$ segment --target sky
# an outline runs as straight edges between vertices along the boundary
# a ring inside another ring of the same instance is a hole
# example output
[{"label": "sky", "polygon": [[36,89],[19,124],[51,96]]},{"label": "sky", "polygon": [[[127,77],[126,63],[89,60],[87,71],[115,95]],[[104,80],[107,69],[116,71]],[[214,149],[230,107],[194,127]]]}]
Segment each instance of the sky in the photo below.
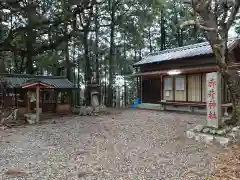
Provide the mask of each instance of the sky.
[{"label": "sky", "polygon": [[229,38],[237,37],[237,33],[235,32],[235,28],[233,26],[231,29],[230,27],[229,34]]}]

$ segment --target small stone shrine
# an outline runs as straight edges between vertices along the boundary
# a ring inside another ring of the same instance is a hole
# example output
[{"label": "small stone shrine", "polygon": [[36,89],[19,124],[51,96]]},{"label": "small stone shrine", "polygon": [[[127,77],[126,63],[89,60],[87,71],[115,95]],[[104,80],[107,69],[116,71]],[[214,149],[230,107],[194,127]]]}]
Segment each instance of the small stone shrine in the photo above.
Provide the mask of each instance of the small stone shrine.
[{"label": "small stone shrine", "polygon": [[206,94],[207,124],[205,125],[198,125],[194,128],[187,131],[187,137],[189,138],[193,138],[197,141],[201,141],[208,144],[215,143],[219,144],[223,146],[227,146],[228,145],[235,140],[240,136],[240,127],[236,127],[224,126],[223,123],[223,116],[221,106],[222,106],[221,101],[221,91],[222,93],[221,86],[221,74],[217,72],[211,72],[213,73],[208,73],[206,77]]},{"label": "small stone shrine", "polygon": [[99,84],[97,83],[96,76],[96,72],[93,72],[93,75],[91,79],[91,83],[86,86],[88,86],[87,88],[90,94],[90,103],[93,108],[93,109],[95,112],[99,112],[99,108],[98,108],[100,103],[99,102],[99,96],[100,96],[99,92],[98,88],[99,90]]},{"label": "small stone shrine", "polygon": [[100,113],[107,113],[107,110],[105,106],[104,105],[100,105],[99,100],[100,99],[99,86],[96,79],[96,72],[93,72],[93,75],[91,79],[90,83],[87,84],[85,92],[85,98],[88,100],[86,106],[74,107],[72,110],[73,113],[76,114],[83,116],[90,115],[97,115]]}]

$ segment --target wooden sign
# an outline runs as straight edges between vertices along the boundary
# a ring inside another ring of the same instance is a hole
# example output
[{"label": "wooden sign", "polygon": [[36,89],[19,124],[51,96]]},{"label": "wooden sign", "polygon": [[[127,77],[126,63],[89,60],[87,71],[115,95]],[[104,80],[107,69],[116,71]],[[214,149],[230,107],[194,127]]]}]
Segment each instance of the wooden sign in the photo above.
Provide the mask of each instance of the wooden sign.
[{"label": "wooden sign", "polygon": [[207,93],[206,91],[207,111],[207,126],[218,128],[221,124],[221,77],[219,73],[218,72],[214,72],[212,73],[208,73],[206,76],[206,87]]}]

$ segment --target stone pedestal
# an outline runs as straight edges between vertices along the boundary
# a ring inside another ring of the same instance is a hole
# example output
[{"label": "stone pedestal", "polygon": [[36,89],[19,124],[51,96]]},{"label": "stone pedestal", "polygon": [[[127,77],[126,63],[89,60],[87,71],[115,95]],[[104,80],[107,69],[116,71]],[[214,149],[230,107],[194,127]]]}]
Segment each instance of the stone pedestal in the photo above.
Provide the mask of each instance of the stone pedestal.
[{"label": "stone pedestal", "polygon": [[99,101],[99,97],[100,95],[98,90],[99,86],[100,85],[94,84],[90,84],[87,86],[87,90],[89,94],[90,101],[89,104],[90,102],[89,106],[90,105],[95,109],[93,110],[97,110],[97,108],[100,104]]}]

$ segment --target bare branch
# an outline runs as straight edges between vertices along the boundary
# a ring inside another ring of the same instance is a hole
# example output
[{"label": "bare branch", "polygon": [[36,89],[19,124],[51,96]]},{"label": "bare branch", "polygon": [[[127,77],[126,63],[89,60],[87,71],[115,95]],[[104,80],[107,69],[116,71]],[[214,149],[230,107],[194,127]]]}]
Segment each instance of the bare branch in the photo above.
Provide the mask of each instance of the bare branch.
[{"label": "bare branch", "polygon": [[190,21],[186,21],[180,25],[180,28],[182,28],[186,26],[195,25],[204,30],[209,31],[216,31],[218,30],[214,28],[210,28],[202,25],[198,22],[194,20],[188,20]]},{"label": "bare branch", "polygon": [[240,5],[240,0],[235,0],[235,3],[233,7],[232,6],[232,10],[226,26],[226,29],[229,30],[232,24],[235,19],[237,13],[238,13]]},{"label": "bare branch", "polygon": [[223,11],[222,16],[222,17],[219,22],[219,25],[222,26],[224,25],[227,18],[228,12],[228,8],[227,3],[223,2],[221,5]]}]

